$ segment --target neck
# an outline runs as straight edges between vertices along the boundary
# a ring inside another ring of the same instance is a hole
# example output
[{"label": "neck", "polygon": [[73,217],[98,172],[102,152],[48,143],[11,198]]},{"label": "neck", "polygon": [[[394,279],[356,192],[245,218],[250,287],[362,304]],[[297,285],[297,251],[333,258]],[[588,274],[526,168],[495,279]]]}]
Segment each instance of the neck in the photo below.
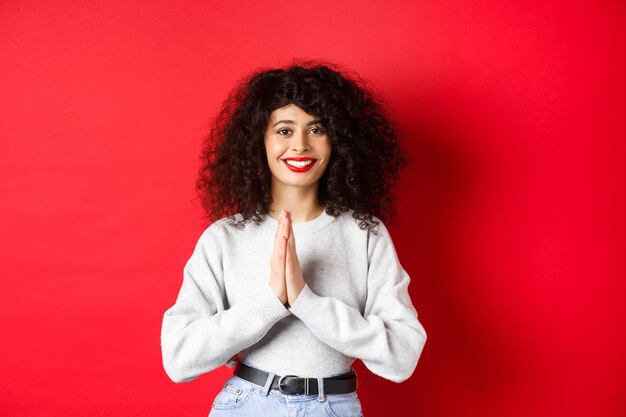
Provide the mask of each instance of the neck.
[{"label": "neck", "polygon": [[300,223],[315,219],[322,214],[324,207],[318,200],[317,195],[318,188],[317,183],[309,187],[286,186],[283,184],[276,186],[272,185],[272,202],[269,208],[269,215],[278,220],[280,210],[284,209],[289,212],[293,223]]}]

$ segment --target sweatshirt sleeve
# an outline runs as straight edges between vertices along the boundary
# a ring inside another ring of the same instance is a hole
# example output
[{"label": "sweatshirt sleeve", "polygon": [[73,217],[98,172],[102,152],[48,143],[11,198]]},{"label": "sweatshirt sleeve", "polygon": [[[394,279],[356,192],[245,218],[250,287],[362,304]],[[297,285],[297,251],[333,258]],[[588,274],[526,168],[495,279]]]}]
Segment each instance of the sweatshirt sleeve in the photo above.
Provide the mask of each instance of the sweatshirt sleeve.
[{"label": "sweatshirt sleeve", "polygon": [[222,365],[233,366],[236,354],[261,339],[275,323],[290,314],[289,310],[284,306],[268,285],[266,290],[256,293],[247,300],[229,308],[223,287],[223,277],[221,245],[224,240],[217,236],[214,224],[206,230],[200,238],[192,255],[184,267],[182,285],[175,303],[164,313],[161,331],[161,345],[163,365],[167,375],[175,382],[187,382]]},{"label": "sweatshirt sleeve", "polygon": [[336,350],[348,356],[361,359],[368,369],[380,376],[397,383],[402,382],[410,377],[414,371],[426,341],[427,336],[424,328],[418,320],[416,311],[412,304],[408,291],[410,278],[399,262],[392,240],[384,224],[380,221],[378,235],[369,238],[368,249],[367,298],[363,315],[355,308],[334,297],[318,296],[306,284],[294,303],[290,308],[291,313],[300,318],[311,331],[321,340]]}]

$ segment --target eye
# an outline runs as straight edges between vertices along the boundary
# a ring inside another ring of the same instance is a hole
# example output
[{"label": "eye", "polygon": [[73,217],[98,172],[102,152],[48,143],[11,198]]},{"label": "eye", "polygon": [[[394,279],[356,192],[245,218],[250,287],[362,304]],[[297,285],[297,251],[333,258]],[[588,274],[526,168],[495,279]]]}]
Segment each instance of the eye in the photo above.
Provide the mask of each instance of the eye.
[{"label": "eye", "polygon": [[[276,132],[280,135],[285,135],[290,133],[290,130],[288,129],[281,129]],[[280,132],[285,132],[287,133],[282,133]]]},{"label": "eye", "polygon": [[325,130],[323,128],[319,127],[315,127],[308,131],[317,134],[324,134],[325,132]]}]

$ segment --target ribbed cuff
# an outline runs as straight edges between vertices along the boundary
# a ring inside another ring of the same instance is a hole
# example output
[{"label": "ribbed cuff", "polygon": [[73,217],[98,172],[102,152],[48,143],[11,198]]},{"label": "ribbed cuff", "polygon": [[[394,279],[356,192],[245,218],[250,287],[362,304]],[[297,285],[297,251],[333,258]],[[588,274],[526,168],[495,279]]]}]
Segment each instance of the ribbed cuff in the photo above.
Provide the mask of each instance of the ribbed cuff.
[{"label": "ribbed cuff", "polygon": [[246,301],[249,306],[262,321],[268,323],[276,323],[281,319],[291,314],[290,311],[286,307],[274,293],[269,285],[263,289],[264,290],[251,297]]},{"label": "ribbed cuff", "polygon": [[310,288],[306,282],[305,284],[293,305],[289,309],[290,312],[300,318],[306,317],[306,316],[315,312],[315,308],[316,300],[319,296],[313,292]]}]

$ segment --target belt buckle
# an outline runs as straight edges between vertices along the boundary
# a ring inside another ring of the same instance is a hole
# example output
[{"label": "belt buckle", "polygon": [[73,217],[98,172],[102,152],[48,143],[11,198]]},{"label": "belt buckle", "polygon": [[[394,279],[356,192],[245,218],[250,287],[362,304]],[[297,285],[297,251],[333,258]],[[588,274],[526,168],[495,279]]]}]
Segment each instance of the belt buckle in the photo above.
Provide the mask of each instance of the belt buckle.
[{"label": "belt buckle", "polygon": [[[292,377],[297,378],[299,377],[295,375],[284,375],[279,378],[278,387],[279,391],[284,394],[289,395],[294,395],[289,392],[283,391],[283,380],[288,377]],[[296,395],[300,395],[298,392]]]}]

